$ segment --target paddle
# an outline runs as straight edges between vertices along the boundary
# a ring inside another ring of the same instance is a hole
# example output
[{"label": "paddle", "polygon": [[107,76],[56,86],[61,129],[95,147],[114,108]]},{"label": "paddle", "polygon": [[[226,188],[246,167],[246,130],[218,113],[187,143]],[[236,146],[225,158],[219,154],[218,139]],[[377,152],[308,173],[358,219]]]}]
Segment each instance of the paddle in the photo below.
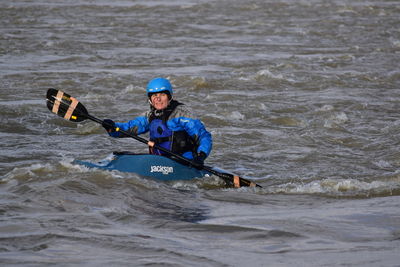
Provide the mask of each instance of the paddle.
[{"label": "paddle", "polygon": [[[78,100],[63,92],[53,88],[49,88],[46,96],[47,100],[47,106],[50,111],[67,120],[75,122],[80,122],[89,119],[102,125],[103,121],[89,114],[85,107]],[[205,165],[201,168],[223,179],[228,185],[232,185],[235,187],[247,186],[254,187],[261,187],[261,186],[251,181],[232,174],[224,173],[217,171],[211,167]],[[117,128],[116,130],[127,136],[131,137],[154,148],[158,149],[192,166],[196,166],[196,164],[189,160],[162,147],[158,146],[153,142]],[[108,125],[111,127],[114,125]]]}]

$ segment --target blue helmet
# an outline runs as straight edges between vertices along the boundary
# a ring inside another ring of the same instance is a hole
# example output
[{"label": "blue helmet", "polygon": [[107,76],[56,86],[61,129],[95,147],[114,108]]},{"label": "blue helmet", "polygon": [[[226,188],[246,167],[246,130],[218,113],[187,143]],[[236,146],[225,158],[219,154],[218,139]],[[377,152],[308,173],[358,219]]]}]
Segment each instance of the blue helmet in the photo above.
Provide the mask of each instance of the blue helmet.
[{"label": "blue helmet", "polygon": [[173,94],[173,91],[172,86],[168,79],[159,77],[160,78],[155,78],[150,81],[147,86],[146,90],[147,94],[149,97],[154,93],[165,92],[170,95],[171,98]]}]

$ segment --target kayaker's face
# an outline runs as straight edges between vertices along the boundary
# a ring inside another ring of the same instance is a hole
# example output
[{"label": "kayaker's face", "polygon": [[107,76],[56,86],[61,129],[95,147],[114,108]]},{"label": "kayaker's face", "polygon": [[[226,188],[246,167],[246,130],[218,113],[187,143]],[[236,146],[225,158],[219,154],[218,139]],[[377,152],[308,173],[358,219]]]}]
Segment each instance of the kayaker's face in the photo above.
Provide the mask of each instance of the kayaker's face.
[{"label": "kayaker's face", "polygon": [[167,94],[165,93],[156,93],[152,95],[151,96],[150,100],[153,107],[158,110],[162,110],[166,108],[167,107],[169,103],[169,99]]}]

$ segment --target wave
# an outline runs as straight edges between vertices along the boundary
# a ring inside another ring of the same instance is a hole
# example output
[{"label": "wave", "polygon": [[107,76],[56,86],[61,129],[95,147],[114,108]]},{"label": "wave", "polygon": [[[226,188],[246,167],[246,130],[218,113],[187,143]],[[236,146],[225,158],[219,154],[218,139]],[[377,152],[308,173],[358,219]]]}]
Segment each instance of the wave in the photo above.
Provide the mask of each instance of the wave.
[{"label": "wave", "polygon": [[315,180],[307,183],[299,182],[293,182],[267,187],[266,192],[271,193],[278,194],[282,193],[287,194],[307,194],[324,196],[328,197],[345,198],[364,198],[379,197],[396,196],[400,195],[400,174],[392,177],[383,179],[380,178],[372,181],[363,181],[356,179],[348,178],[350,179],[334,179],[330,178],[319,180]]}]

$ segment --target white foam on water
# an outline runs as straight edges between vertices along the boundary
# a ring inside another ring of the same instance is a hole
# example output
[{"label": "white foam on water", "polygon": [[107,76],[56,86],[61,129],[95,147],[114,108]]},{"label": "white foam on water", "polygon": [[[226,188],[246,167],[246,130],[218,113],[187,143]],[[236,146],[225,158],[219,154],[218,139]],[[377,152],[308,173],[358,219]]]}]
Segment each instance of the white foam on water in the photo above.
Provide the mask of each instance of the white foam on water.
[{"label": "white foam on water", "polygon": [[231,112],[229,115],[228,113],[228,118],[232,120],[243,120],[245,119],[245,115],[244,115],[238,111],[235,111]]},{"label": "white foam on water", "polygon": [[307,194],[321,194],[355,196],[359,194],[366,194],[366,192],[373,191],[376,193],[390,193],[393,189],[400,188],[400,181],[399,177],[393,179],[383,180],[378,181],[376,180],[370,182],[357,180],[358,179],[341,179],[337,180],[331,179],[325,179],[302,184],[293,182],[288,183],[274,187],[269,189],[276,193],[284,193]]},{"label": "white foam on water", "polygon": [[26,182],[35,179],[46,176],[56,171],[57,167],[53,164],[49,163],[36,163],[31,165],[22,167],[17,167],[11,170],[11,171],[4,175],[3,182],[9,182],[16,179],[18,180],[22,180]]},{"label": "white foam on water", "polygon": [[332,115],[326,120],[325,119],[324,127],[327,128],[334,128],[340,125],[344,124],[349,121],[349,119],[345,112],[339,112]]},{"label": "white foam on water", "polygon": [[278,80],[284,79],[283,75],[281,74],[273,74],[270,70],[266,69],[265,69],[257,72],[255,76],[256,80],[258,78],[265,78],[280,79]]},{"label": "white foam on water", "polygon": [[123,95],[124,95],[128,93],[141,93],[145,94],[145,88],[137,85],[129,84],[121,91],[122,96]]},{"label": "white foam on water", "polygon": [[316,110],[316,111],[323,112],[333,111],[334,109],[335,108],[331,105],[323,105],[322,107]]}]

